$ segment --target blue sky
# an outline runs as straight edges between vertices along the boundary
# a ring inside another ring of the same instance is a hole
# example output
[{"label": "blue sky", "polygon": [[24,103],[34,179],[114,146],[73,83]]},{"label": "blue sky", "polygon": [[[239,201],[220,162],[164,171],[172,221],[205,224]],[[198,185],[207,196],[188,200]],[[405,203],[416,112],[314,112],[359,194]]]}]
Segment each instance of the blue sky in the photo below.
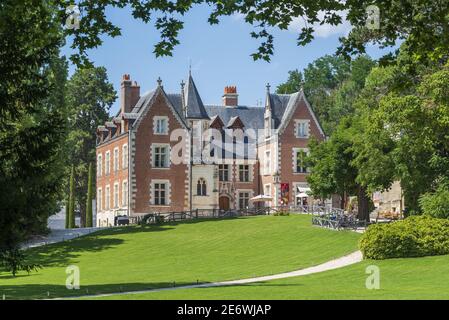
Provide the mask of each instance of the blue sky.
[{"label": "blue sky", "polygon": [[[187,78],[190,60],[192,67],[192,73],[198,89],[205,104],[220,104],[225,85],[236,85],[239,95],[239,104],[253,106],[264,99],[266,82],[270,83],[273,89],[286,80],[289,70],[302,69],[309,63],[321,56],[334,53],[339,44],[338,38],[348,32],[350,26],[346,23],[338,27],[320,26],[312,43],[304,47],[298,47],[296,43],[297,31],[301,24],[296,21],[287,31],[274,31],[275,41],[275,52],[270,63],[263,61],[254,61],[250,55],[258,48],[259,42],[251,38],[249,34],[253,29],[238,16],[222,18],[220,25],[210,26],[207,22],[209,10],[206,6],[194,7],[184,18],[185,24],[179,38],[181,43],[175,49],[172,57],[156,58],[153,52],[153,45],[159,40],[159,33],[151,23],[147,25],[133,18],[129,9],[107,9],[107,16],[112,22],[122,28],[122,36],[114,38],[104,37],[104,44],[100,47],[89,51],[89,56],[96,66],[105,66],[110,80],[119,94],[120,81],[123,74],[127,73],[140,84],[142,93],[152,89],[156,86],[156,79],[160,76],[163,81],[164,89],[168,92],[180,92],[180,80]],[[386,52],[371,46],[367,51],[372,57],[377,58]],[[111,110],[111,115],[119,109],[118,99]],[[67,45],[63,50],[63,54],[71,54]],[[72,74],[75,68],[71,66],[70,71]]]}]

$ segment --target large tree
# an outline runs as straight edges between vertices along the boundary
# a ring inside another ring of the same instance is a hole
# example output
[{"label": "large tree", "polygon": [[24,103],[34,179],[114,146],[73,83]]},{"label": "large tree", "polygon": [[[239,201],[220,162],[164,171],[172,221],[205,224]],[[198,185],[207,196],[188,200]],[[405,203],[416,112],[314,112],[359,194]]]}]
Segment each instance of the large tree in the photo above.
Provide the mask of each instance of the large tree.
[{"label": "large tree", "polygon": [[[67,150],[69,166],[75,166],[75,198],[81,214],[80,221],[82,227],[86,226],[86,209],[88,185],[88,173],[89,163],[96,163],[96,132],[97,126],[102,124],[109,119],[109,111],[113,103],[116,99],[116,93],[112,85],[108,79],[106,69],[102,67],[78,69],[70,79],[67,86],[67,104],[70,111],[69,124],[69,135],[67,141],[68,150]],[[95,190],[95,184],[92,189]]]}]

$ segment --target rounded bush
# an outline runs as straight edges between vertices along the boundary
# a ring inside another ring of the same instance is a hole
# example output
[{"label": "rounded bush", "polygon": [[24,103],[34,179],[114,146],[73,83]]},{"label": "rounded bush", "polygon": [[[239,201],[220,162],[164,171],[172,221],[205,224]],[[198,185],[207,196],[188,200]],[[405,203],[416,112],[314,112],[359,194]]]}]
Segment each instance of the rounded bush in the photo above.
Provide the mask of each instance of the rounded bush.
[{"label": "rounded bush", "polygon": [[420,197],[419,201],[423,213],[426,215],[437,218],[449,218],[449,188],[446,186],[441,186],[433,193],[427,193]]},{"label": "rounded bush", "polygon": [[365,259],[386,259],[391,258],[414,257],[449,254],[449,220],[433,218],[428,216],[411,216],[403,220],[386,224],[378,224],[370,225],[362,236],[359,241],[359,246]]}]

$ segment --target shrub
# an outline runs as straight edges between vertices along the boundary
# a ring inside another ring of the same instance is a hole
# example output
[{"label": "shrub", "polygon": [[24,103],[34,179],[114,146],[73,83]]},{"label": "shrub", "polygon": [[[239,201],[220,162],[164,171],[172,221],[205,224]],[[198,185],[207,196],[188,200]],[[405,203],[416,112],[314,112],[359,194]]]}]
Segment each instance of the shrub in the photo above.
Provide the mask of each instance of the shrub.
[{"label": "shrub", "polygon": [[449,220],[443,219],[439,219],[427,216],[412,216],[403,220],[386,224],[376,224],[369,226],[359,241],[359,247],[363,254],[364,258],[375,259],[382,259],[408,257],[414,257],[449,254]]},{"label": "shrub", "polygon": [[420,197],[419,202],[420,206],[422,210],[423,214],[428,215],[432,217],[439,218],[449,218],[449,188],[446,186],[440,186],[435,193],[427,193]]},{"label": "shrub", "polygon": [[273,213],[273,216],[289,216],[290,213],[285,211],[280,211]]}]

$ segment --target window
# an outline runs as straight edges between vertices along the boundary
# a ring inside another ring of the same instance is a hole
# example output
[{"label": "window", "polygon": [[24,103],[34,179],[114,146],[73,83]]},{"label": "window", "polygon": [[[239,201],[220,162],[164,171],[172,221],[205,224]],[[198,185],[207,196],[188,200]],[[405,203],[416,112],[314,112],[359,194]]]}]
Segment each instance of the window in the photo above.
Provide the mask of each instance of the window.
[{"label": "window", "polygon": [[166,184],[164,183],[155,183],[154,186],[154,204],[157,205],[166,205],[167,201],[166,200]]},{"label": "window", "polygon": [[110,151],[107,151],[105,154],[105,174],[108,175],[110,174]]},{"label": "window", "polygon": [[271,131],[270,118],[266,117],[268,118],[265,118],[265,137],[268,138],[270,137],[271,133]]},{"label": "window", "polygon": [[108,184],[105,189],[105,209],[108,210],[109,210],[110,206],[110,187]]},{"label": "window", "polygon": [[114,172],[117,172],[119,168],[119,150],[118,148],[114,148],[113,159],[113,168]]},{"label": "window", "polygon": [[264,170],[265,175],[267,175],[271,173],[271,153],[270,151],[266,151],[265,153],[265,157]]},{"label": "window", "polygon": [[219,181],[229,181],[229,165],[219,165]]},{"label": "window", "polygon": [[249,165],[239,165],[239,181],[244,182],[249,182]]},{"label": "window", "polygon": [[168,118],[163,116],[157,116],[155,117],[154,118],[154,123],[153,121],[154,127],[154,133],[156,134],[163,135],[168,134]]},{"label": "window", "polygon": [[128,145],[126,144],[125,143],[122,147],[122,169],[124,169],[128,167]]},{"label": "window", "polygon": [[116,208],[118,207],[119,203],[119,185],[118,183],[114,183],[114,188],[113,193],[114,191],[113,198],[113,207]]},{"label": "window", "polygon": [[266,184],[265,186],[264,184],[264,195],[269,196],[271,196],[271,186],[270,184]]},{"label": "window", "polygon": [[309,125],[308,120],[297,120],[296,123],[296,137],[301,138],[307,138],[309,135]]},{"label": "window", "polygon": [[300,149],[295,151],[295,161],[296,159],[295,166],[295,172],[298,173],[306,173],[307,171],[306,162],[306,158],[307,154],[304,150]]},{"label": "window", "polygon": [[97,195],[97,210],[98,212],[102,211],[103,207],[102,206],[102,189],[100,188],[98,188]]},{"label": "window", "polygon": [[201,178],[200,178],[197,183],[197,195],[200,196],[204,196],[208,195],[206,193],[207,188],[206,187],[206,183],[205,179]]},{"label": "window", "polygon": [[239,192],[239,208],[242,209],[246,209],[248,207],[249,203],[249,199],[250,197],[249,192]]},{"label": "window", "polygon": [[128,184],[127,180],[124,180],[122,183],[122,206],[127,206],[128,202]]},{"label": "window", "polygon": [[102,154],[99,154],[97,157],[97,176],[102,176]]},{"label": "window", "polygon": [[157,168],[165,168],[169,167],[169,162],[168,153],[169,147],[167,146],[154,146],[153,151],[154,151],[153,162],[153,166]]}]

